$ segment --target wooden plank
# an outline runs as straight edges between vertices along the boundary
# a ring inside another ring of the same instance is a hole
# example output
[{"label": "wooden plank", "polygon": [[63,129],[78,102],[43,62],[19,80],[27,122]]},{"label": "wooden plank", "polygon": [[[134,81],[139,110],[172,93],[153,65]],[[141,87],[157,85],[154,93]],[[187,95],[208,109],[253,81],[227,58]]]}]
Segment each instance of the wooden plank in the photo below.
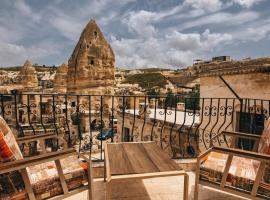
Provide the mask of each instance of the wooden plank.
[{"label": "wooden plank", "polygon": [[108,150],[108,145],[106,142],[104,150],[104,158],[105,156],[104,163],[104,182],[106,181],[106,177],[108,179],[110,179],[111,176],[110,171],[109,159]]},{"label": "wooden plank", "polygon": [[252,196],[256,196],[259,185],[262,179],[263,175],[265,171],[265,167],[266,163],[265,162],[261,162],[257,173],[256,178],[254,182],[254,183],[251,193]]},{"label": "wooden plank", "polygon": [[200,166],[201,158],[205,156],[203,153],[201,156],[197,158],[196,170],[195,177],[194,193],[194,200],[198,200],[199,193],[199,189],[200,175]]},{"label": "wooden plank", "polygon": [[36,141],[42,139],[47,139],[56,137],[58,136],[54,133],[47,133],[49,134],[34,135],[28,136],[17,138],[16,139],[17,142],[20,143],[27,142]]},{"label": "wooden plank", "polygon": [[127,174],[134,173],[135,173],[129,161],[121,143],[117,143],[119,144],[107,144],[108,156],[108,163],[106,160],[106,165],[109,166],[110,166],[110,168],[109,170],[111,175]]},{"label": "wooden plank", "polygon": [[220,186],[223,188],[225,186],[226,182],[230,167],[232,162],[233,156],[234,155],[230,154],[229,155],[226,162],[225,168],[223,173],[221,182]]},{"label": "wooden plank", "polygon": [[55,162],[57,170],[61,184],[64,194],[67,194],[68,193],[68,189],[65,179],[61,164],[59,159],[55,160]]},{"label": "wooden plank", "polygon": [[223,131],[222,134],[234,136],[241,138],[249,139],[254,140],[260,140],[261,136],[262,135],[248,134],[250,133],[236,132]]},{"label": "wooden plank", "polygon": [[90,162],[87,162],[87,168],[88,184],[88,196],[89,198],[87,199],[92,200],[94,200],[94,196],[93,193],[94,195],[93,189],[93,185],[94,187],[93,182],[93,172],[92,163],[90,159]]},{"label": "wooden plank", "polygon": [[40,155],[22,159],[23,160],[18,160],[6,163],[0,164],[0,174],[1,174],[13,171],[18,170],[25,168],[29,166],[36,165],[38,164],[56,160],[56,159],[60,159],[66,157],[76,154],[76,150],[72,148],[68,149],[55,152],[52,152]]},{"label": "wooden plank", "polygon": [[211,148],[211,151],[216,152],[227,154],[234,154],[232,155],[242,157],[266,162],[266,163],[270,163],[270,155],[257,153],[249,151],[242,150],[238,149],[223,147],[219,147],[215,146]]},{"label": "wooden plank", "polygon": [[21,174],[25,185],[25,188],[27,192],[29,200],[36,200],[36,198],[33,191],[30,181],[26,168],[22,168],[21,170]]},{"label": "wooden plank", "polygon": [[157,144],[153,143],[142,143],[143,146],[148,156],[161,172],[164,171],[168,171],[181,170],[181,169],[173,160],[168,157]]},{"label": "wooden plank", "polygon": [[176,176],[182,175],[186,175],[186,172],[183,170],[179,171],[175,171],[159,172],[150,173],[136,174],[119,175],[112,176],[111,179],[113,181],[117,180],[132,179],[144,179],[158,177]]},{"label": "wooden plank", "polygon": [[124,143],[126,144],[122,144],[126,155],[131,164],[132,168],[135,171],[131,172],[130,170],[129,174],[132,173],[138,173],[136,174],[144,173],[159,172],[159,170],[157,167],[147,155],[147,154],[142,144],[140,143],[135,144],[133,143]]}]

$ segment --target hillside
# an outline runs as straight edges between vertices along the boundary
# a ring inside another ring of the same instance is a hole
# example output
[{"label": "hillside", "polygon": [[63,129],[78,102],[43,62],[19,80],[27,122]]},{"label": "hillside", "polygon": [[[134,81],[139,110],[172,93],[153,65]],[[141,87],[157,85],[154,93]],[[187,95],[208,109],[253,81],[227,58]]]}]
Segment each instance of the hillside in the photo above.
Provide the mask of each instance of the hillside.
[{"label": "hillside", "polygon": [[166,78],[160,73],[145,73],[141,74],[127,75],[126,79],[122,82],[124,83],[135,84],[139,84],[139,86],[146,89],[147,90],[149,90],[155,87],[164,88],[167,82]]}]

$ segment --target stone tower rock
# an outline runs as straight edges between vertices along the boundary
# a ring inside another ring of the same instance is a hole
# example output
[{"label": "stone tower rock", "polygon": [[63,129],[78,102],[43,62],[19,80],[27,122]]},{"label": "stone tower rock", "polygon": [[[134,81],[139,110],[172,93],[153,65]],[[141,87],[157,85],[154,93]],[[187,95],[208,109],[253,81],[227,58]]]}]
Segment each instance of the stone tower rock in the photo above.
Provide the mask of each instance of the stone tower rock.
[{"label": "stone tower rock", "polygon": [[36,69],[32,66],[32,63],[28,60],[26,60],[26,61],[20,72],[18,76],[20,84],[24,86],[25,88],[30,89],[38,88],[38,81]]},{"label": "stone tower rock", "polygon": [[114,79],[115,61],[115,57],[112,49],[108,42],[107,42],[98,26],[94,20],[90,20],[90,21],[86,26],[81,34],[80,38],[69,60],[68,65],[68,76],[67,91],[68,93],[87,94],[108,94],[113,93]]},{"label": "stone tower rock", "polygon": [[54,80],[54,91],[58,93],[66,93],[67,89],[67,80],[68,68],[67,64],[63,63],[65,64],[63,64],[59,67],[58,68],[56,72],[56,74]]}]

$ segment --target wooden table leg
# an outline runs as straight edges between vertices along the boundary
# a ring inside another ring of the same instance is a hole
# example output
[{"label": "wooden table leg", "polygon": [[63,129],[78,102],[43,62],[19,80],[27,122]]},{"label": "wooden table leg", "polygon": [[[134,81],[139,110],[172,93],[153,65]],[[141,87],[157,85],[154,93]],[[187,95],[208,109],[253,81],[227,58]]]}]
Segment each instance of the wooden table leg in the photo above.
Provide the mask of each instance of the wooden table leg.
[{"label": "wooden table leg", "polygon": [[106,184],[106,200],[108,200],[112,199],[112,186],[111,181],[107,181]]},{"label": "wooden table leg", "polygon": [[21,169],[21,173],[25,186],[25,188],[28,194],[29,200],[36,200],[33,190],[31,186],[30,180],[28,176],[28,174],[26,168],[22,168],[24,169]]},{"label": "wooden table leg", "polygon": [[89,200],[93,200],[94,199],[93,194],[93,185],[94,187],[93,183],[93,179],[92,170],[93,169],[91,165],[92,165],[92,163],[90,160],[87,165],[87,169],[88,173],[87,172],[88,178],[88,190]]},{"label": "wooden table leg", "polygon": [[189,178],[188,174],[185,174],[184,177],[184,191],[183,198],[184,200],[188,200],[189,194]]}]

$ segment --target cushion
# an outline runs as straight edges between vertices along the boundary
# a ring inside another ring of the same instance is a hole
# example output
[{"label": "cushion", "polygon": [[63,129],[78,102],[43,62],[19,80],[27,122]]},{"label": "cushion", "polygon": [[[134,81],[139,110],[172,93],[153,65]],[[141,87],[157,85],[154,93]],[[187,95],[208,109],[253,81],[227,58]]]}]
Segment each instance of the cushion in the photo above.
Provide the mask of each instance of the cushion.
[{"label": "cushion", "polygon": [[[249,191],[251,191],[253,186],[256,175],[258,170],[259,162],[251,159],[234,156],[232,162],[226,182],[225,184],[235,188],[242,189]],[[228,155],[220,153],[211,152],[207,158],[203,162],[201,166],[200,178],[211,182],[220,183],[222,178],[228,156]],[[266,178],[267,174],[265,172],[264,179],[260,183],[258,193],[265,196],[270,197],[270,179]]]},{"label": "cushion", "polygon": [[265,127],[263,132],[261,136],[261,138],[259,142],[258,152],[264,154],[269,154],[270,156],[270,120],[267,120],[265,124]]},{"label": "cushion", "polygon": [[[58,176],[57,170],[54,161],[50,162],[44,163],[38,165],[32,166],[27,168],[27,170],[34,193],[37,199],[42,199],[51,197],[59,195],[63,193],[60,180]],[[87,176],[86,172],[87,166],[83,161],[79,160],[77,156],[70,156],[60,160],[63,171],[67,184],[69,190],[75,189],[87,183]],[[9,180],[3,180],[1,185],[1,178],[0,181],[0,199],[27,199],[27,194],[24,189],[24,185],[19,185],[17,191],[15,192],[11,190],[7,191],[7,186],[1,193],[1,186],[4,187],[11,181]],[[22,183],[21,177],[17,177],[16,183]],[[14,184],[15,179],[12,179],[12,184]]]},{"label": "cushion", "polygon": [[23,157],[15,138],[11,130],[3,118],[0,115],[0,162],[6,162],[6,161],[22,159]]}]

